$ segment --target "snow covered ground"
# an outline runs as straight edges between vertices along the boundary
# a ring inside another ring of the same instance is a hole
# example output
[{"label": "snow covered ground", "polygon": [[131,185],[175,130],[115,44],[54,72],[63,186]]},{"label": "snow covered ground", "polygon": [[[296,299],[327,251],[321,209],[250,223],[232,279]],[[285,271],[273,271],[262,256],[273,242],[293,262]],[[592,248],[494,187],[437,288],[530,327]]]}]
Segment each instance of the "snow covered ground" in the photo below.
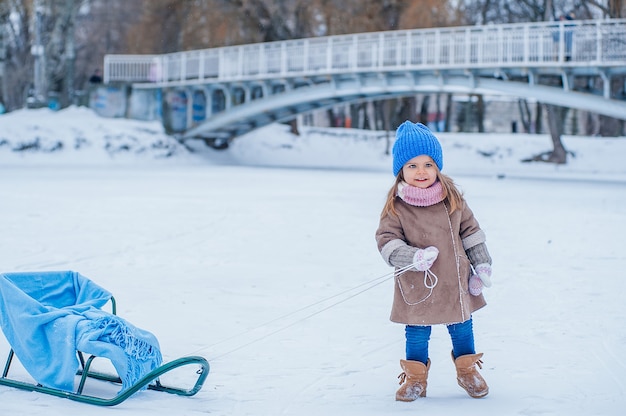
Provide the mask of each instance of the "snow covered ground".
[{"label": "snow covered ground", "polygon": [[[390,157],[385,155],[386,134],[352,130],[304,129],[302,137],[292,137],[278,124],[238,139],[227,152],[216,152],[193,143],[183,146],[162,133],[159,123],[101,118],[81,107],[54,113],[47,110],[24,110],[0,116],[0,271],[77,270],[116,294],[119,315],[157,335],[166,361],[190,354],[207,357],[212,369],[202,391],[190,398],[148,391],[138,394],[112,409],[95,407],[45,395],[0,386],[0,413],[9,415],[199,415],[385,415],[392,414],[455,415],[622,415],[626,406],[626,309],[624,305],[626,257],[623,247],[626,230],[626,139],[565,137],[565,146],[576,155],[563,167],[519,162],[551,147],[548,136],[439,134],[444,147],[444,171],[456,179],[485,231],[494,261],[493,287],[485,290],[488,306],[474,315],[477,349],[485,353],[483,374],[491,389],[486,399],[470,399],[456,383],[446,328],[433,328],[428,397],[409,404],[393,401],[404,347],[403,327],[388,320],[392,294],[391,271],[380,258],[373,237],[386,192],[393,182]],[[172,374],[173,383],[186,383],[188,374]],[[0,358],[8,352],[7,342],[0,335]],[[18,366],[15,377],[28,379]]]}]

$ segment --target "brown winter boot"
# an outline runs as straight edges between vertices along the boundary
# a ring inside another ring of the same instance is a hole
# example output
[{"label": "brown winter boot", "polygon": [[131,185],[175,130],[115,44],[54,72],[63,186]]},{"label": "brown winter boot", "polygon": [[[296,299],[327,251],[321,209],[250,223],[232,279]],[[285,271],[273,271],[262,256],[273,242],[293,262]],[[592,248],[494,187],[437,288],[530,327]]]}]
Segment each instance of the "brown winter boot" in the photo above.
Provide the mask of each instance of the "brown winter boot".
[{"label": "brown winter boot", "polygon": [[454,354],[452,352],[452,358],[455,364],[457,373],[457,380],[459,385],[466,390],[469,395],[474,398],[481,398],[485,396],[489,393],[489,389],[485,381],[476,369],[476,365],[482,369],[482,363],[481,359],[483,355],[482,353],[476,354],[468,354],[454,358]]},{"label": "brown winter boot", "polygon": [[416,400],[419,397],[426,397],[426,392],[428,372],[430,365],[430,359],[425,366],[421,361],[400,360],[400,364],[403,371],[399,376],[401,386],[396,393],[396,400],[408,402]]}]

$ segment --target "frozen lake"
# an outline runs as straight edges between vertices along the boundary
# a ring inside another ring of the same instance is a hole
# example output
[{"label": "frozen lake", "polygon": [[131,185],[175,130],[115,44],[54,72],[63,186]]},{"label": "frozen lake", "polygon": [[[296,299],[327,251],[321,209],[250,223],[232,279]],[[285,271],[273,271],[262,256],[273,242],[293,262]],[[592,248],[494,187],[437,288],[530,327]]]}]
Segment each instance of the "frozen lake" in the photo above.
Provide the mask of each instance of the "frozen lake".
[{"label": "frozen lake", "polygon": [[[433,329],[428,397],[409,404],[393,401],[404,350],[403,327],[388,321],[392,295],[390,272],[375,248],[374,234],[385,196],[394,179],[389,172],[198,165],[113,166],[81,164],[65,166],[0,166],[0,263],[2,271],[76,270],[115,293],[119,315],[158,336],[166,362],[184,355],[202,355],[211,362],[211,371],[202,391],[191,399],[152,392],[139,393],[114,409],[117,415],[309,415],[454,414],[475,415],[619,415],[626,406],[626,361],[622,355],[626,341],[624,298],[626,258],[622,248],[626,231],[626,182],[577,179],[519,179],[454,175],[486,233],[494,264],[493,287],[485,290],[488,306],[474,315],[477,349],[485,353],[482,373],[491,387],[488,398],[471,400],[456,383],[448,336],[443,326]],[[0,409],[3,414],[56,415],[103,414],[109,410],[0,386]],[[0,336],[0,354],[9,351],[5,340]]]}]

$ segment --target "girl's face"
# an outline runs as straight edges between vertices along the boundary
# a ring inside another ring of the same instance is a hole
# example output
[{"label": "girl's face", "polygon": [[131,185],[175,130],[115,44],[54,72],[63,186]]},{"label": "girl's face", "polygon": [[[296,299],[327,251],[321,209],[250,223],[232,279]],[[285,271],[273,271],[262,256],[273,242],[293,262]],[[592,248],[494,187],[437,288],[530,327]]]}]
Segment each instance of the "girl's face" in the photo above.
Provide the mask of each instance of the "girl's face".
[{"label": "girl's face", "polygon": [[434,184],[437,178],[437,166],[430,156],[424,155],[420,155],[410,160],[403,166],[402,171],[405,182],[410,185],[424,189],[429,187]]}]

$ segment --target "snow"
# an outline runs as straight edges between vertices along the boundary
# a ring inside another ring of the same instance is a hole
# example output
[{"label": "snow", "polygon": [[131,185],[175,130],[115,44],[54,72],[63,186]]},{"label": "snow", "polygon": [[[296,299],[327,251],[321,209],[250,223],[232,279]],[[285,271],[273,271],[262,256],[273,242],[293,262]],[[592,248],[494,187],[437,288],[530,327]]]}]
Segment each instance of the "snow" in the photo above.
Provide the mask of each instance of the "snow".
[{"label": "snow", "polygon": [[[564,166],[519,162],[551,147],[548,135],[438,134],[444,147],[444,170],[461,186],[486,235],[494,263],[493,286],[485,290],[488,306],[473,315],[477,350],[484,353],[482,374],[491,388],[485,399],[471,399],[456,383],[447,331],[441,325],[433,328],[428,396],[411,403],[394,401],[404,350],[404,327],[389,321],[393,282],[373,240],[385,194],[393,182],[390,157],[385,155],[386,133],[339,129],[303,128],[301,137],[291,136],[284,125],[273,125],[237,139],[228,151],[216,152],[197,142],[182,145],[162,132],[160,123],[101,118],[85,108],[72,108],[55,113],[48,110],[24,110],[0,116],[0,271],[76,270],[115,293],[119,315],[157,335],[166,362],[187,355],[205,356],[212,367],[202,391],[190,398],[149,391],[141,392],[111,410],[0,385],[0,413],[16,415],[136,415],[370,415],[395,414],[454,415],[622,415],[626,404],[626,334],[625,281],[626,189],[626,138],[564,137],[565,147],[576,155]],[[189,373],[171,374],[172,384],[189,382]],[[0,357],[10,349],[0,336]],[[14,377],[29,379],[18,365]],[[96,393],[110,388],[94,381]]]}]

